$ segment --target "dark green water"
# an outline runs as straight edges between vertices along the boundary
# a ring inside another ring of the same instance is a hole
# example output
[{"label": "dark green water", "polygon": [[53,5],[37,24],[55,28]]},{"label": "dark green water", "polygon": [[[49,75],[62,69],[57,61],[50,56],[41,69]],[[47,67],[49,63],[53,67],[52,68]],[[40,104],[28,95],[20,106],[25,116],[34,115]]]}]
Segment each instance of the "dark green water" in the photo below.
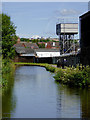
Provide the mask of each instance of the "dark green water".
[{"label": "dark green water", "polygon": [[10,88],[2,97],[2,106],[3,117],[18,118],[90,118],[90,89],[82,89],[68,88],[67,86],[56,83],[53,77],[53,74],[49,73],[51,72],[46,71],[46,69],[42,67],[32,66],[21,66],[17,68],[15,72],[14,78],[10,78],[15,80],[14,81],[14,82]]}]

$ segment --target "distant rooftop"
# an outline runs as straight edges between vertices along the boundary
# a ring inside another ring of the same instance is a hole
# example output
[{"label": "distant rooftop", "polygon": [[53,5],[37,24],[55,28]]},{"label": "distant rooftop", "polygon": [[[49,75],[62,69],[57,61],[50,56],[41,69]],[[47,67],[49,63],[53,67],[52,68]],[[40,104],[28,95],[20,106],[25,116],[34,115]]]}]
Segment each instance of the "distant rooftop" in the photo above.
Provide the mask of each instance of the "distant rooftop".
[{"label": "distant rooftop", "polygon": [[21,43],[17,43],[13,46],[16,47],[25,47],[34,49],[38,49],[39,48],[36,43],[32,43],[28,42],[30,43],[26,42],[19,42]]},{"label": "distant rooftop", "polygon": [[32,53],[34,53],[34,50],[29,48],[19,47],[17,49],[16,47],[16,52],[20,54],[22,53],[26,54],[27,52],[27,54]]},{"label": "distant rooftop", "polygon": [[60,50],[58,49],[45,49],[47,48],[44,49],[40,48],[42,49],[37,49],[34,51],[39,52],[60,52]]}]

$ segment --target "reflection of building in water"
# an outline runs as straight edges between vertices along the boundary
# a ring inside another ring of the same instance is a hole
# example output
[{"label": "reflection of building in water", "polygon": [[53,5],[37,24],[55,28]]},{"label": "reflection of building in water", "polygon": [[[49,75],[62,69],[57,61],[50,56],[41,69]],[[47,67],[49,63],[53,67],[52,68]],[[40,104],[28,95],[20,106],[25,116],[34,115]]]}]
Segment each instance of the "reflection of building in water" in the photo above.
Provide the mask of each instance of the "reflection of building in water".
[{"label": "reflection of building in water", "polygon": [[81,106],[82,116],[81,114],[82,118],[90,118],[90,90],[85,89],[83,90],[82,91],[80,95],[81,95]]},{"label": "reflection of building in water", "polygon": [[59,84],[57,86],[58,91],[57,89],[58,93],[57,94],[57,114],[58,118],[75,118],[73,117],[77,118],[75,117],[80,118],[90,118],[90,90],[88,89],[82,89],[74,88],[70,88],[66,86],[63,86]]},{"label": "reflection of building in water", "polygon": [[81,113],[80,106],[80,97],[77,90],[76,92],[76,89],[72,89],[67,87],[68,86],[61,86],[59,83],[57,86],[58,91],[57,89],[58,93],[57,94],[57,117],[60,118],[77,118],[75,117],[80,118],[80,111]]}]

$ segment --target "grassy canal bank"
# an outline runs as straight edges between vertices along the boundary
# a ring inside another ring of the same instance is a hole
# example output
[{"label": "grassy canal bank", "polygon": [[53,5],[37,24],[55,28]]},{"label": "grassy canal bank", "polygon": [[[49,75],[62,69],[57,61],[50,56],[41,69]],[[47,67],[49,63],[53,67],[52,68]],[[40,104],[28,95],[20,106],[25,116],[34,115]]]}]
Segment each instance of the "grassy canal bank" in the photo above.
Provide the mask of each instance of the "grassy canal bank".
[{"label": "grassy canal bank", "polygon": [[4,90],[8,89],[8,86],[12,86],[13,84],[13,79],[12,79],[14,75],[15,69],[18,66],[27,65],[34,66],[38,66],[45,67],[47,71],[53,72],[55,74],[54,77],[56,81],[61,83],[64,84],[74,87],[74,86],[77,87],[90,87],[90,67],[88,66],[84,67],[80,66],[75,67],[77,68],[73,67],[65,67],[64,69],[60,68],[57,68],[56,65],[49,64],[43,63],[23,63],[19,62],[15,63],[11,61],[3,60],[2,65],[2,86],[3,90],[6,89]]},{"label": "grassy canal bank", "polygon": [[13,79],[16,66],[15,65],[11,60],[7,59],[3,59],[2,62],[2,80],[0,80],[1,82],[0,83],[1,85],[0,86],[2,87],[2,91],[7,91],[7,90],[10,86],[11,88],[14,82],[14,80]]},{"label": "grassy canal bank", "polygon": [[51,72],[55,73],[55,77],[54,75],[55,80],[59,82],[70,86],[81,87],[90,87],[90,67],[88,66],[85,67],[81,65],[82,66],[77,66],[76,68],[74,67],[66,67],[66,65],[64,69],[60,68],[58,68],[54,65],[50,64],[34,63],[13,63],[16,65],[31,65],[45,67],[46,69],[47,70]]}]

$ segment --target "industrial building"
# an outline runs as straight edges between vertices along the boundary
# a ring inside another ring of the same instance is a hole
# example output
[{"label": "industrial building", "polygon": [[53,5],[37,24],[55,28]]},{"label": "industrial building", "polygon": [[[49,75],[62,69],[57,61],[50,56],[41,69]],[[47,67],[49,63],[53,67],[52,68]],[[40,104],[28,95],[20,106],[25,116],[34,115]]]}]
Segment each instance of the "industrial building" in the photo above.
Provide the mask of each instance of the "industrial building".
[{"label": "industrial building", "polygon": [[16,56],[14,61],[17,62],[29,62],[36,63],[34,62],[38,63],[36,62],[41,63],[53,63],[53,64],[57,63],[57,61],[60,55],[59,49],[53,48],[54,49],[50,48],[46,49],[48,48],[40,48],[40,50],[36,43],[30,43],[24,42],[20,42],[18,43],[13,46],[15,49],[17,56]]},{"label": "industrial building", "polygon": [[80,60],[82,64],[86,65],[90,65],[90,11],[88,11],[88,12],[84,14],[79,17],[80,23],[80,41],[81,53]]},{"label": "industrial building", "polygon": [[60,23],[56,25],[56,34],[59,35],[61,34],[70,35],[78,34],[78,23]]},{"label": "industrial building", "polygon": [[72,65],[76,66],[76,64],[80,63],[80,60],[78,52],[79,48],[79,45],[75,43],[74,35],[77,34],[78,34],[78,23],[60,23],[56,25],[56,33],[59,37],[60,49],[60,56],[58,62],[58,66],[59,64],[63,65],[63,64],[67,66],[71,65],[72,67]]},{"label": "industrial building", "polygon": [[17,62],[31,62],[31,63],[35,62],[35,53],[34,49],[22,47],[15,47],[15,49],[17,56],[16,56],[14,61]]},{"label": "industrial building", "polygon": [[59,59],[60,53],[59,49],[49,49],[43,48],[45,49],[40,48],[42,49],[37,49],[35,50],[36,56],[36,62],[39,63],[46,63],[53,64],[51,63],[56,64],[58,59]]},{"label": "industrial building", "polygon": [[70,24],[64,23],[60,23],[56,25],[56,33],[59,37],[60,45],[60,56],[59,60],[63,63],[65,58],[66,62],[67,60],[67,65],[75,65],[79,63],[80,65],[80,63],[84,65],[90,65],[90,1],[88,4],[88,12],[85,13],[79,17],[79,26],[80,42],[80,49],[76,50],[78,51],[76,53],[74,41],[71,45],[70,41],[71,39],[74,40],[74,35],[78,33],[78,25],[76,22],[75,24],[71,23],[72,24],[68,23]]},{"label": "industrial building", "polygon": [[75,51],[75,46],[74,42],[75,44],[74,39],[74,35],[77,34],[78,34],[78,23],[60,23],[56,25],[56,33],[59,37],[60,47],[60,53],[61,55],[67,53],[69,53]]}]

